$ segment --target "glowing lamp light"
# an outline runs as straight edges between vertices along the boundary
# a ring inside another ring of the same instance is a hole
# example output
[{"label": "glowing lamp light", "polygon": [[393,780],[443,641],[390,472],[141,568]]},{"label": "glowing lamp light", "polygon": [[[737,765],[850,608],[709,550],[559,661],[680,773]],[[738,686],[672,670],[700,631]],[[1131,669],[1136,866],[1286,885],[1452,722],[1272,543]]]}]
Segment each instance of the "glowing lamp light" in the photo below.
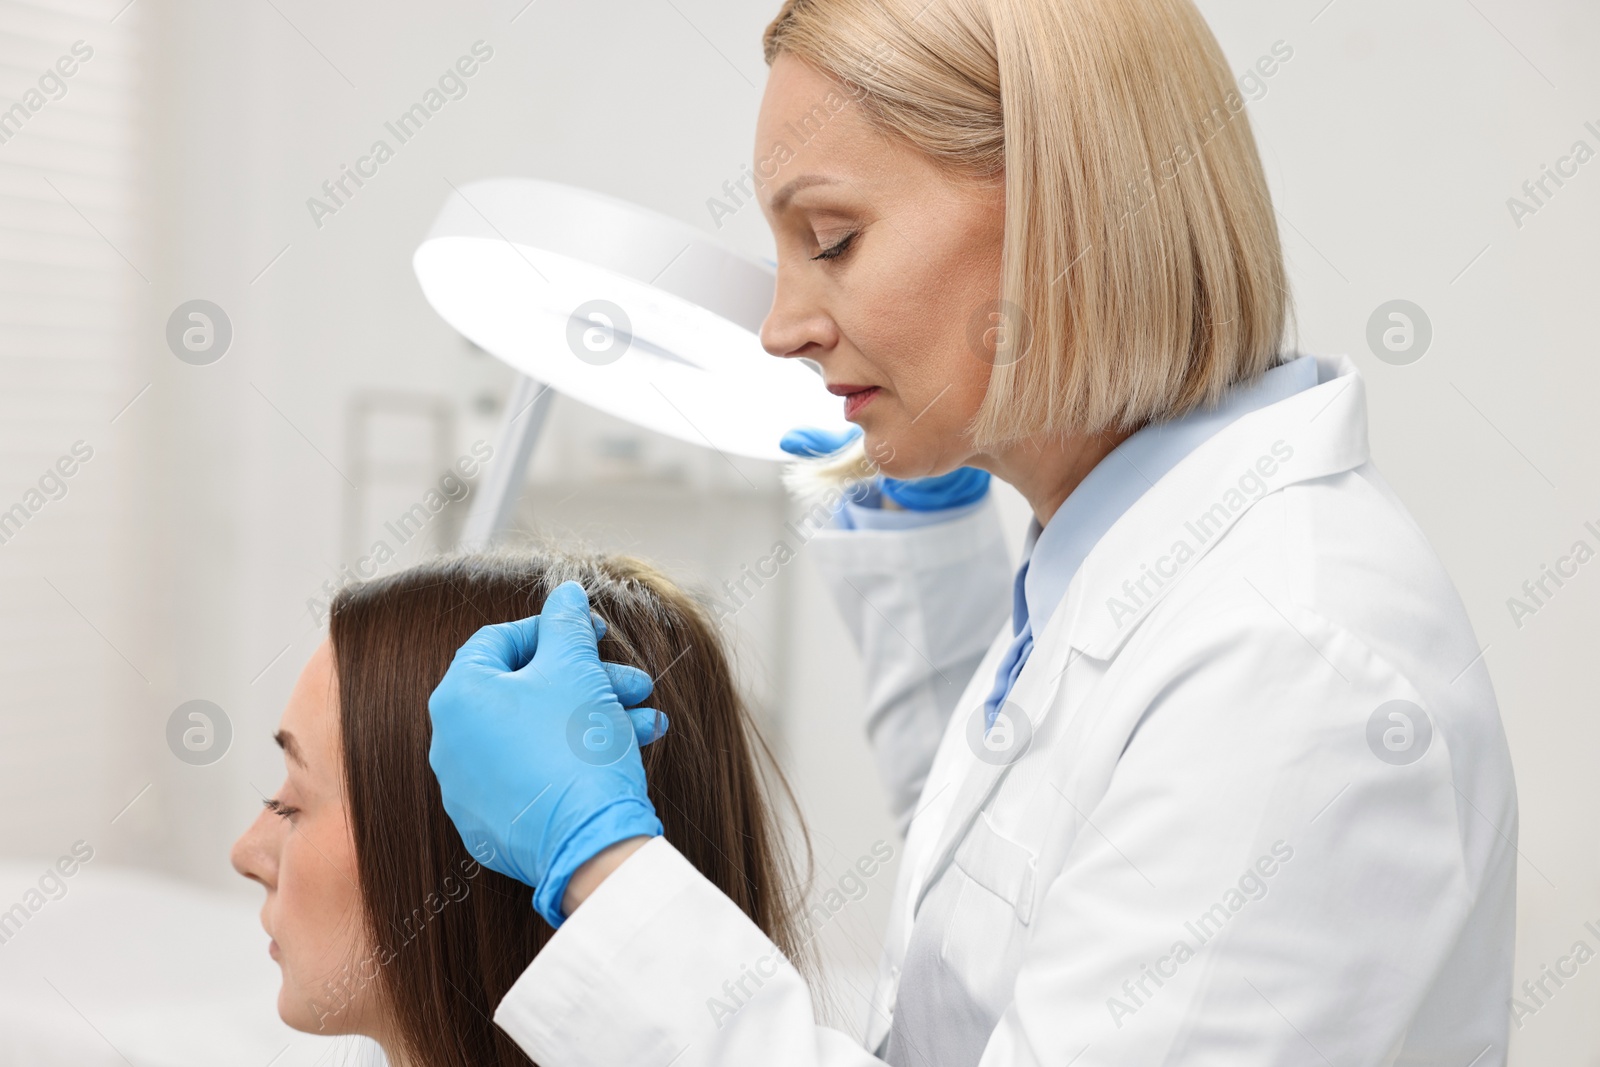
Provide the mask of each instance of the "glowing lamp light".
[{"label": "glowing lamp light", "polygon": [[497,178],[464,184],[449,196],[412,261],[427,301],[457,331],[522,374],[583,403],[659,433],[735,455],[770,460],[787,459],[776,443],[785,431],[798,425],[844,430],[841,401],[827,393],[812,364],[767,355],[759,341],[759,328],[771,305],[775,280],[772,266],[728,249],[694,227],[608,195],[535,179]]}]

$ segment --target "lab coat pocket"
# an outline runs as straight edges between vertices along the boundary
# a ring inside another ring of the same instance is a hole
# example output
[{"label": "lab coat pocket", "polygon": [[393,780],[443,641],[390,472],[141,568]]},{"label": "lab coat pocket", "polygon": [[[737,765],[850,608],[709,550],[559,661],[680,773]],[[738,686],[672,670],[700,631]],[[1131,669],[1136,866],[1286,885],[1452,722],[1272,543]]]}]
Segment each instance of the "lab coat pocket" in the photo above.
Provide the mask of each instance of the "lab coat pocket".
[{"label": "lab coat pocket", "polygon": [[988,1007],[998,1010],[1008,1001],[1034,908],[1035,862],[1031,851],[997,833],[981,811],[953,856],[954,866],[959,873],[960,887],[941,948],[941,958],[952,974],[958,975],[977,1000],[999,999]]},{"label": "lab coat pocket", "polygon": [[1003,836],[993,829],[985,812],[979,812],[967,834],[954,853],[953,862],[972,880],[1011,905],[1017,922],[1025,926],[1031,922],[1034,892],[1035,858],[1027,848]]}]

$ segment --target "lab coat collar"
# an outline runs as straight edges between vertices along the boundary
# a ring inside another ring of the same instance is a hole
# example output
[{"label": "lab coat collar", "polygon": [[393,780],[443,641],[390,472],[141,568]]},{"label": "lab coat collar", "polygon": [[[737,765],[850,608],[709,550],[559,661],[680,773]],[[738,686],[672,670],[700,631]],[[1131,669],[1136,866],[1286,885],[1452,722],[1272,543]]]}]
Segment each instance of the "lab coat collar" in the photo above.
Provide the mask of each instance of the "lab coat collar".
[{"label": "lab coat collar", "polygon": [[[1031,738],[1056,703],[1055,695],[1073,655],[1111,659],[1147,615],[1244,513],[1267,494],[1292,484],[1353,469],[1366,461],[1368,454],[1364,385],[1348,356],[1317,359],[1318,384],[1236,419],[1196,448],[1136,501],[1099,541],[1071,581],[1061,608],[1052,614],[1001,713],[1026,717],[1009,727]],[[961,784],[945,812],[937,843],[923,862],[917,862],[911,915],[949,861],[984,802],[1016,759],[1026,755],[1025,738],[1009,761],[965,760],[955,772]],[[992,672],[1003,641],[997,640],[983,664]],[[965,720],[975,712],[964,706],[956,711]],[[929,815],[936,817],[940,806],[930,803]]]},{"label": "lab coat collar", "polygon": [[1314,356],[1302,355],[1274,366],[1249,383],[1233,388],[1217,407],[1198,409],[1178,418],[1145,426],[1120,443],[1081,480],[1043,527],[1035,517],[1030,522],[1013,596],[1013,634],[1018,634],[1029,620],[1037,635],[1063,600],[1067,587],[1085,559],[1121,515],[1189,454],[1235,420],[1318,384],[1317,364]]},{"label": "lab coat collar", "polygon": [[1347,355],[1317,359],[1317,385],[1238,418],[1185,458],[1123,514],[1089,554],[1069,585],[1064,606],[1066,640],[1056,643],[1098,659],[1112,658],[1140,623],[1240,517],[1265,495],[1293,484],[1353,469],[1368,460],[1365,384]]}]

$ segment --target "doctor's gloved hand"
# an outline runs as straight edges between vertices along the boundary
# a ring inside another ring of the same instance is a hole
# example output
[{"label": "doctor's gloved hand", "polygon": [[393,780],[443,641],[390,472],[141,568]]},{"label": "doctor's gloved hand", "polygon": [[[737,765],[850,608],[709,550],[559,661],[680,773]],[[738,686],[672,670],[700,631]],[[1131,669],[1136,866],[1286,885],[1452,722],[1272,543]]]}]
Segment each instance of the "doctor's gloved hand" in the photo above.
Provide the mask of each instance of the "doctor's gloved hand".
[{"label": "doctor's gloved hand", "polygon": [[605,625],[590,612],[586,592],[571,580],[550,591],[540,616],[482,628],[460,648],[428,703],[433,729],[428,761],[440,785],[443,804],[470,853],[485,866],[534,887],[533,907],[554,927],[564,922],[561,906],[569,879],[582,864],[610,845],[634,837],[660,835],[663,827],[648,796],[639,747],[665,734],[666,718],[652,709],[624,707],[647,699],[653,683],[643,670],[599,660],[597,643]]},{"label": "doctor's gloved hand", "polygon": [[[975,502],[983,496],[989,487],[990,473],[971,467],[961,467],[954,471],[936,477],[901,480],[877,474],[875,481],[883,495],[906,510],[931,511],[961,506]],[[793,455],[809,459],[835,453],[857,439],[863,432],[859,426],[852,426],[848,430],[837,432],[814,428],[799,428],[789,431],[780,441],[780,448]]]}]

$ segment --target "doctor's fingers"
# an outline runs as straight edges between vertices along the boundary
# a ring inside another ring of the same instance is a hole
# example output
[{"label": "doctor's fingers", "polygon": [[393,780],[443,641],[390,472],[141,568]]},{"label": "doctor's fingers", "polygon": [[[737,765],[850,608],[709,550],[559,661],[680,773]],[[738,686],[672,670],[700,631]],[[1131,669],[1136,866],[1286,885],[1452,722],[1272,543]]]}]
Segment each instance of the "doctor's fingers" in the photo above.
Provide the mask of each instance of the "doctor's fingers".
[{"label": "doctor's fingers", "polygon": [[631,720],[637,741],[641,748],[665,735],[669,725],[669,720],[665,713],[646,707],[628,709],[626,713]]},{"label": "doctor's fingers", "polygon": [[485,626],[474,633],[457,651],[447,675],[463,672],[505,673],[519,669],[532,659],[538,646],[539,615],[519,620]]},{"label": "doctor's fingers", "polygon": [[531,659],[513,669],[536,671],[549,677],[553,672],[560,673],[598,668],[600,664],[596,615],[590,610],[587,592],[578,582],[569,580],[561,583],[548,594],[538,618],[536,647],[531,649]]},{"label": "doctor's fingers", "polygon": [[862,433],[861,427],[853,425],[844,431],[833,431],[812,427],[803,427],[791,429],[780,439],[779,446],[784,452],[807,458],[815,458],[831,454],[840,450]]},{"label": "doctor's fingers", "polygon": [[[601,665],[608,677],[620,704],[625,708],[641,703],[648,698],[653,688],[653,679],[646,671],[629,665],[605,661],[601,661]],[[651,709],[636,709],[646,711]],[[641,739],[641,744],[647,743]]]},{"label": "doctor's fingers", "polygon": [[[518,670],[530,662],[537,650],[541,616],[535,615],[524,619],[482,627],[457,650],[452,666],[477,667],[493,673],[503,673]],[[589,615],[596,642],[604,637],[608,628],[602,617],[590,610]],[[631,699],[623,697],[623,704],[637,703],[649,695],[649,687],[647,683],[641,693]],[[637,691],[638,682],[629,678],[630,691]],[[622,696],[618,677],[613,674],[613,681]]]}]

